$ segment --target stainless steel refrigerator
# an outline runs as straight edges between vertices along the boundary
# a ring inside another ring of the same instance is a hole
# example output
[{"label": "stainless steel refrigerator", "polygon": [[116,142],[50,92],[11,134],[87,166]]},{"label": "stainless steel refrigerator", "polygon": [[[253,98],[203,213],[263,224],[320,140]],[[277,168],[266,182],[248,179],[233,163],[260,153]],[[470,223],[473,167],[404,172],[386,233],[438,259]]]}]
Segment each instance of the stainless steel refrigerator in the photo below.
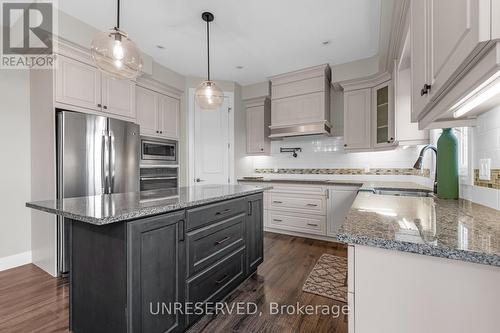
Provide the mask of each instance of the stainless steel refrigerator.
[{"label": "stainless steel refrigerator", "polygon": [[[139,125],[132,123],[110,118],[57,109],[57,198],[67,198],[139,191],[139,166],[140,152]],[[69,242],[70,224],[63,218],[58,216],[58,265],[59,275],[65,275],[69,270]]]}]

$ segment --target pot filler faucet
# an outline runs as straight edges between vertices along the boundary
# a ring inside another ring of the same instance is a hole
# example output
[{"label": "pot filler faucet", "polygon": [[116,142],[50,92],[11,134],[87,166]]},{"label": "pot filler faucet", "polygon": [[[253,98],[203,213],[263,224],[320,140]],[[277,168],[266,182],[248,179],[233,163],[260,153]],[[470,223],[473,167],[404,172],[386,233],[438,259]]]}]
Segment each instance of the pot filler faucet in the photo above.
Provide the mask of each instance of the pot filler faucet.
[{"label": "pot filler faucet", "polygon": [[[436,156],[436,161],[437,159],[437,148],[434,146],[429,144],[429,145],[424,146],[420,152],[419,156],[413,167],[415,169],[422,170],[423,164],[423,159],[424,155],[427,150],[433,150]],[[434,184],[434,193],[437,193],[437,161],[436,163],[435,177]]]}]

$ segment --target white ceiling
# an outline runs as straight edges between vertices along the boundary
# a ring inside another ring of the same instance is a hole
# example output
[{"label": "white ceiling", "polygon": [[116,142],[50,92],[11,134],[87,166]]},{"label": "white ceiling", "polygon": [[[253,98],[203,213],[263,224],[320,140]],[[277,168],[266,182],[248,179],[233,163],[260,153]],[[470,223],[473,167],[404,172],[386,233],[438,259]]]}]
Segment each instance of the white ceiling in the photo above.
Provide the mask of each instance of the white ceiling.
[{"label": "white ceiling", "polygon": [[[211,26],[211,49],[212,75],[214,79],[229,80],[244,84],[262,81],[270,76],[306,67],[327,63],[336,65],[374,56],[379,51],[380,0],[167,0],[121,0],[122,13],[121,26],[144,52],[154,57],[157,62],[184,75],[202,77],[206,75],[206,38],[205,25],[201,18],[201,13],[207,10],[214,13],[216,19]],[[106,29],[115,25],[116,0],[64,0],[58,2],[61,10],[99,29]],[[157,49],[157,45],[165,46],[164,50]],[[326,40],[331,42],[326,46],[321,43]],[[244,66],[243,70],[235,67]]]}]

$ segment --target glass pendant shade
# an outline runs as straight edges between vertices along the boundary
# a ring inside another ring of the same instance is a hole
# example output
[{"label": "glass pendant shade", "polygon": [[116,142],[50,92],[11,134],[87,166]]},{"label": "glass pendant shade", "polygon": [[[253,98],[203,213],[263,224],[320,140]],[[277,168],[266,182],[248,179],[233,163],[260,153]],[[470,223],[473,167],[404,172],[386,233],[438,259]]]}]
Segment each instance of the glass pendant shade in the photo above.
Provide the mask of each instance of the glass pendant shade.
[{"label": "glass pendant shade", "polygon": [[202,109],[207,110],[215,110],[219,108],[222,104],[224,100],[224,92],[212,81],[208,80],[201,83],[197,88],[195,92],[195,99],[198,104]]},{"label": "glass pendant shade", "polygon": [[99,32],[95,35],[91,45],[91,55],[97,67],[111,77],[118,79],[136,79],[141,73],[143,63],[140,51],[132,40],[130,40],[125,32],[116,28],[110,29],[112,30]]}]

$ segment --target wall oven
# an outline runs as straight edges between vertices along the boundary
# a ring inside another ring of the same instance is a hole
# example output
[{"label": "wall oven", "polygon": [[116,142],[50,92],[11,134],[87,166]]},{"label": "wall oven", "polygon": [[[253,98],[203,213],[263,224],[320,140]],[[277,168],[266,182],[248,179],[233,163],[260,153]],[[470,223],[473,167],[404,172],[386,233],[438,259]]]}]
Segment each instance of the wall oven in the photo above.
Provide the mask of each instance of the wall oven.
[{"label": "wall oven", "polygon": [[178,186],[178,167],[173,167],[162,165],[141,165],[140,170],[140,190],[142,191],[161,190],[177,188]]},{"label": "wall oven", "polygon": [[145,191],[171,189],[178,187],[178,180],[179,174],[177,149],[178,145],[177,141],[147,137],[141,137],[141,149],[140,172],[140,190]]},{"label": "wall oven", "polygon": [[177,147],[177,141],[145,137],[141,137],[141,164],[178,164]]}]

